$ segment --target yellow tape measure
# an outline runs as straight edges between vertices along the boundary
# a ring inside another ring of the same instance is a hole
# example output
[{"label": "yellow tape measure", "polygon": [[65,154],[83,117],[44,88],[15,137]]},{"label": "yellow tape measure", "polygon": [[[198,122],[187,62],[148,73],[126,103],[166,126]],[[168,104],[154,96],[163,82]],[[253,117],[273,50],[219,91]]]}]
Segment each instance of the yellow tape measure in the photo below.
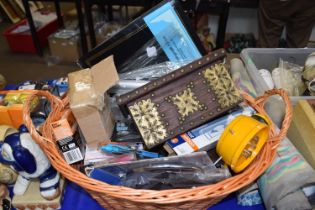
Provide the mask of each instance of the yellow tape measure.
[{"label": "yellow tape measure", "polygon": [[253,160],[262,148],[268,138],[270,122],[267,117],[257,114],[250,117],[241,115],[232,121],[224,131],[219,140],[216,149],[217,152],[222,158],[227,165],[229,165],[234,172],[238,173],[245,169]]}]

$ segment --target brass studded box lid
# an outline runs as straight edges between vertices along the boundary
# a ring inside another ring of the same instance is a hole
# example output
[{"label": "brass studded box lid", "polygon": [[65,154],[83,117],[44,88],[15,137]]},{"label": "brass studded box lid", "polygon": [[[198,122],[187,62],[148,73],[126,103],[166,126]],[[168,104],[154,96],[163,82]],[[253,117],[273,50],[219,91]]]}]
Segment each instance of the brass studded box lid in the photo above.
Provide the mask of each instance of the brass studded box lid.
[{"label": "brass studded box lid", "polygon": [[240,103],[242,100],[237,89],[236,89],[226,68],[222,63],[226,55],[224,50],[220,49],[175,71],[149,83],[129,93],[120,96],[117,101],[123,111],[129,111],[137,126],[147,147],[151,148],[166,141],[167,140],[204,123],[227,111]]}]

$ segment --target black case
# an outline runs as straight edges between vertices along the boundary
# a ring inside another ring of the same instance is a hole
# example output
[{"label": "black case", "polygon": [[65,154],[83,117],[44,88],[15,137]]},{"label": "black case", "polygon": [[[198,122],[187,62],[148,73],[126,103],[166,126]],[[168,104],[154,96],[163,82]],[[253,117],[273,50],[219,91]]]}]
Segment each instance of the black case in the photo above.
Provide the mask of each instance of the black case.
[{"label": "black case", "polygon": [[192,28],[190,24],[190,21],[184,12],[178,0],[167,0],[160,3],[153,8],[136,19],[126,26],[119,32],[112,37],[96,47],[79,59],[79,65],[83,68],[88,68],[94,65],[100,61],[111,55],[114,55],[114,59],[118,72],[121,72],[127,65],[129,69],[134,69],[143,67],[163,62],[168,60],[167,56],[160,47],[157,49],[158,56],[148,62],[148,58],[145,62],[134,62],[139,57],[146,54],[146,48],[151,45],[160,46],[147,26],[143,18],[147,15],[169,2],[171,2],[176,12],[191,38],[202,55],[207,54],[197,35]]}]

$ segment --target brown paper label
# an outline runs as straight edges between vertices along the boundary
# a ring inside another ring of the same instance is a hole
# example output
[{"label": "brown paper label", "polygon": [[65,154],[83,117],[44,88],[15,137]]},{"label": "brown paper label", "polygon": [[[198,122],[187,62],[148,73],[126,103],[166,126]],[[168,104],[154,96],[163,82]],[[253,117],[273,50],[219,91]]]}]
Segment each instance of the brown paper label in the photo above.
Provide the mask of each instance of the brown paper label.
[{"label": "brown paper label", "polygon": [[57,141],[64,139],[70,136],[73,136],[73,132],[69,123],[66,119],[62,119],[53,123],[51,123],[52,129],[53,129],[53,133]]}]

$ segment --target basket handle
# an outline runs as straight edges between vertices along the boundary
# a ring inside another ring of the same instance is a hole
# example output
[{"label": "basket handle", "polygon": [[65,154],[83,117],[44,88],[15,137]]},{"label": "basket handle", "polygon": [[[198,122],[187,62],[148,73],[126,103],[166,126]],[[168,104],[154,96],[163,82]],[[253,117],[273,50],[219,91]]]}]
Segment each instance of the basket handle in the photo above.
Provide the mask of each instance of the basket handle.
[{"label": "basket handle", "polygon": [[30,95],[27,99],[24,105],[23,110],[23,118],[25,126],[27,127],[29,132],[33,138],[36,142],[38,144],[41,146],[46,146],[45,142],[48,142],[53,143],[51,139],[46,138],[39,134],[36,129],[30,116],[31,104],[32,100],[36,97],[44,97],[51,103],[51,107],[52,111],[49,115],[48,118],[58,119],[56,115],[54,114],[56,110],[61,110],[65,108],[68,103],[68,102],[67,98],[66,98],[62,100],[52,94],[48,91],[36,90],[30,91]]},{"label": "basket handle", "polygon": [[[275,143],[273,148],[275,148],[279,145],[281,141],[286,135],[291,123],[292,119],[292,104],[287,92],[288,91],[286,91],[282,89],[272,89],[265,92],[264,95],[260,96],[255,99],[253,98],[247,94],[242,94],[243,98],[247,100],[257,111],[265,115],[270,119],[270,118],[264,109],[264,106],[267,101],[271,96],[278,95],[282,98],[285,105],[285,114],[283,122],[279,132],[267,141]],[[272,133],[273,131],[277,129],[273,129],[272,128]]]}]

